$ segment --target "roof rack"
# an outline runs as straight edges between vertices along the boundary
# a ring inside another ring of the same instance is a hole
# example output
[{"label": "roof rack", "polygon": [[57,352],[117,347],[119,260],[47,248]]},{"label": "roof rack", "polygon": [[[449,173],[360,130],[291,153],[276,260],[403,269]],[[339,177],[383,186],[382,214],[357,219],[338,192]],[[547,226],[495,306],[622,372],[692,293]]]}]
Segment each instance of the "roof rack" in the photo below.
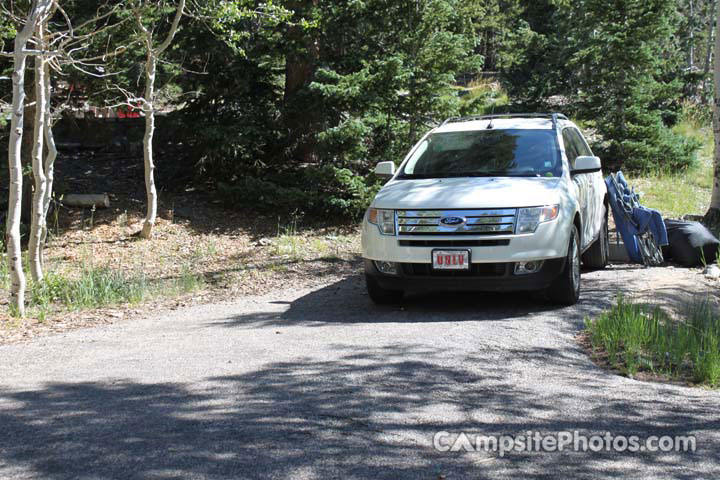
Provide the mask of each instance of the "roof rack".
[{"label": "roof rack", "polygon": [[556,113],[534,113],[516,114],[506,113],[504,114],[480,115],[461,117],[451,117],[444,121],[440,126],[443,126],[449,123],[455,123],[482,120],[489,120],[501,118],[546,118],[552,120],[554,129],[557,129],[557,124],[558,120],[569,120],[564,114]]}]

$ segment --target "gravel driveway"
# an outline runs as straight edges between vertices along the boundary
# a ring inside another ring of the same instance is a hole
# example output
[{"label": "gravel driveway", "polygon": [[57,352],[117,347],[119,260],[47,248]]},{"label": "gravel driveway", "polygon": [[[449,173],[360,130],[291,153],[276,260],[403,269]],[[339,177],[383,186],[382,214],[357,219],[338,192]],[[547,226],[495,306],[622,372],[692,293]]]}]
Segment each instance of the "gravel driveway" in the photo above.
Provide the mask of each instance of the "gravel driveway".
[{"label": "gravel driveway", "polygon": [[[616,268],[584,275],[583,301],[577,307],[558,309],[515,295],[415,296],[402,308],[381,308],[371,305],[359,275],[310,291],[290,284],[284,293],[186,309],[149,318],[37,339],[31,343],[0,346],[0,478],[83,478],[390,479],[569,478],[718,478],[720,474],[720,396],[713,391],[637,381],[613,375],[595,366],[575,343],[584,318],[608,307],[615,293],[631,288],[672,296],[700,289],[697,274],[681,270]],[[578,431],[580,435],[697,435],[697,451],[685,453],[549,452],[439,452],[432,447],[435,432],[476,435],[523,435],[529,432]]]}]

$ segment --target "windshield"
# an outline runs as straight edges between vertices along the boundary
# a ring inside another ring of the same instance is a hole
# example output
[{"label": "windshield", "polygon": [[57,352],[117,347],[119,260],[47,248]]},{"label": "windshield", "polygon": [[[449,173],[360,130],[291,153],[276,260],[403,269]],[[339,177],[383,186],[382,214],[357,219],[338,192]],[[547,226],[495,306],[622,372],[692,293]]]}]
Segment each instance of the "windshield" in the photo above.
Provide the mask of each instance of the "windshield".
[{"label": "windshield", "polygon": [[555,130],[506,129],[504,130],[486,130],[436,133],[429,136],[419,145],[405,165],[398,178],[402,179],[417,178],[436,178],[486,176],[558,177],[562,175],[562,162]]}]

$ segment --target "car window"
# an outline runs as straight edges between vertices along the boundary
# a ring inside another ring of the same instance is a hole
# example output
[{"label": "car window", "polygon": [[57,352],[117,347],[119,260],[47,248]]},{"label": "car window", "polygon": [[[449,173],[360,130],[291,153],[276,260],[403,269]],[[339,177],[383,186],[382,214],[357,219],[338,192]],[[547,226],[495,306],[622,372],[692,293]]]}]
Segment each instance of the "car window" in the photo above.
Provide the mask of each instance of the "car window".
[{"label": "car window", "polygon": [[591,156],[593,155],[590,149],[587,145],[580,132],[576,129],[572,128],[571,133],[573,143],[575,146],[576,150],[580,156]]},{"label": "car window", "polygon": [[573,129],[569,128],[565,128],[562,133],[563,141],[567,157],[570,164],[570,168],[573,169],[575,165],[575,160],[580,154],[577,148],[576,142],[573,133]]},{"label": "car window", "polygon": [[493,176],[559,177],[562,173],[562,165],[556,133],[552,130],[530,129],[486,129],[480,130],[453,132],[443,132],[431,134],[418,148],[404,166],[399,179],[418,178],[432,178]]},{"label": "car window", "polygon": [[408,161],[404,171],[408,174],[413,174],[414,172],[415,166],[420,158],[424,155],[428,148],[430,142],[427,138],[417,147]]}]

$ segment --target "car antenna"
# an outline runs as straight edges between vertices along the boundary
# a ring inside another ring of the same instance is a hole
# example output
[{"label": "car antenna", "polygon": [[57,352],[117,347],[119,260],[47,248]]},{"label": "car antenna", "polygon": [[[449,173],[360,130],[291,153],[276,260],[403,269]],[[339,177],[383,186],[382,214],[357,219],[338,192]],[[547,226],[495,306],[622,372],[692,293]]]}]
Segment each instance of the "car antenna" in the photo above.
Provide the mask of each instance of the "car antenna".
[{"label": "car antenna", "polygon": [[495,101],[493,101],[492,109],[491,114],[490,121],[487,127],[487,129],[493,129],[494,112],[495,108]]}]

